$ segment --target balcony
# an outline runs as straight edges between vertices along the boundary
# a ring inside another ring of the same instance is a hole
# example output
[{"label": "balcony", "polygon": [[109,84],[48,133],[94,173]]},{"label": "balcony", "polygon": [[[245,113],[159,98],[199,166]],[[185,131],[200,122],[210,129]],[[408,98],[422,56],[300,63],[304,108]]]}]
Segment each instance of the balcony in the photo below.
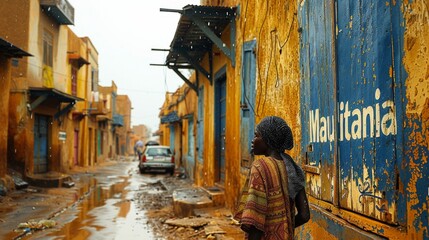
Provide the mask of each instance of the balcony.
[{"label": "balcony", "polygon": [[104,101],[99,101],[97,102],[92,102],[91,105],[90,109],[88,110],[88,114],[93,116],[102,115],[106,115],[108,112],[108,110],[106,109]]},{"label": "balcony", "polygon": [[115,126],[122,126],[120,127],[124,126],[124,119],[123,115],[117,114],[113,114],[113,120],[112,125]]},{"label": "balcony", "polygon": [[66,0],[40,0],[40,4],[45,13],[55,19],[55,21],[61,25],[73,25],[74,23],[74,9],[72,5]]}]

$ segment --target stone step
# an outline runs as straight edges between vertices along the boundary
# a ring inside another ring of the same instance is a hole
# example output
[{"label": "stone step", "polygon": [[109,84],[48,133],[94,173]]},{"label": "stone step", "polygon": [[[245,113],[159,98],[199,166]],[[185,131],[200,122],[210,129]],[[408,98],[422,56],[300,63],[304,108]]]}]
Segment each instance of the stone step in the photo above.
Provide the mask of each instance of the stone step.
[{"label": "stone step", "polygon": [[173,193],[173,206],[174,212],[176,217],[184,217],[195,216],[195,210],[197,209],[215,207],[221,207],[225,206],[225,197],[224,190],[220,187],[215,186],[211,187],[192,187],[188,188],[176,189]]},{"label": "stone step", "polygon": [[188,188],[176,189],[173,193],[173,207],[175,216],[181,218],[185,217],[194,216],[194,209],[212,207],[214,203],[210,198],[208,193],[200,187],[192,187]]},{"label": "stone step", "polygon": [[225,206],[225,193],[223,188],[217,186],[213,186],[211,187],[203,187],[202,189],[207,192],[208,195],[209,193],[209,197],[213,202],[213,206]]}]

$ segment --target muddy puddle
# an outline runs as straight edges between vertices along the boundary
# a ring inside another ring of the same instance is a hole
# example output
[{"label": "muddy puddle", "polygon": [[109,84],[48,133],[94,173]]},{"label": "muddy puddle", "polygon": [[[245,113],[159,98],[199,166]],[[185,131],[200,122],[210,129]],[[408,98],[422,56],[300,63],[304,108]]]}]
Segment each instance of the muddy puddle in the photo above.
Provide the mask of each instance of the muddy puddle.
[{"label": "muddy puddle", "polygon": [[[29,234],[14,239],[71,239],[75,240],[92,239],[158,239],[153,234],[151,228],[147,223],[144,210],[138,207],[137,203],[134,199],[141,183],[128,177],[110,176],[102,180],[105,182],[99,182],[94,179],[79,189],[79,196],[75,204],[49,218],[49,220],[54,220],[57,224],[52,228],[37,231],[33,231]],[[147,189],[155,193],[163,190],[155,188]]]}]

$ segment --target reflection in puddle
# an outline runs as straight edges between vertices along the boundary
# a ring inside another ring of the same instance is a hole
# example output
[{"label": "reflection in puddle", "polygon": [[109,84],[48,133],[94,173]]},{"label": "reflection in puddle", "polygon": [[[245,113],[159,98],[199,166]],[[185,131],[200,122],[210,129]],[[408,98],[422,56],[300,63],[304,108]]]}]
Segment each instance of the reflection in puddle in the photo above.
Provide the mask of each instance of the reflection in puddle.
[{"label": "reflection in puddle", "polygon": [[88,239],[155,239],[149,226],[146,224],[147,220],[144,213],[138,209],[133,200],[133,193],[128,191],[127,187],[130,183],[128,177],[123,177],[117,182],[109,186],[103,186],[95,181],[92,181],[80,190],[81,197],[75,195],[77,203],[61,214],[52,218],[59,224],[55,228],[45,230],[42,232],[36,232],[32,235],[27,236],[22,239],[38,239],[43,237],[43,239],[71,239],[75,240]]}]

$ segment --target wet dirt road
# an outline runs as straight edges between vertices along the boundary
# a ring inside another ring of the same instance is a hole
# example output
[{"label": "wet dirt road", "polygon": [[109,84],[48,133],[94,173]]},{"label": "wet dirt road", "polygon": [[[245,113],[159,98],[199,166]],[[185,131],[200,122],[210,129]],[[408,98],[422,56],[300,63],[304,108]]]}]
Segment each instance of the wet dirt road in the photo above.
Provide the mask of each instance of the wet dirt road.
[{"label": "wet dirt road", "polygon": [[[146,216],[146,211],[154,207],[154,204],[163,205],[161,201],[171,201],[168,196],[158,197],[155,203],[153,196],[162,195],[166,190],[161,181],[169,175],[162,173],[140,175],[137,171],[137,162],[127,160],[98,169],[94,172],[85,172],[72,175],[76,185],[73,189],[36,189],[32,192],[21,193],[27,197],[15,198],[22,202],[14,204],[13,198],[10,202],[12,208],[7,211],[0,212],[1,239],[72,239],[76,240],[87,239],[163,239],[162,236],[157,235]],[[13,219],[23,221],[30,221],[33,216],[35,220],[46,219],[55,221],[56,225],[52,228],[36,231],[32,231],[26,234],[21,231],[27,231],[21,228],[19,232],[14,231],[17,227],[16,222],[14,226]],[[49,205],[61,204],[62,200],[74,203],[53,213]],[[31,211],[42,211],[32,216]],[[38,198],[33,197],[38,194]]]}]

